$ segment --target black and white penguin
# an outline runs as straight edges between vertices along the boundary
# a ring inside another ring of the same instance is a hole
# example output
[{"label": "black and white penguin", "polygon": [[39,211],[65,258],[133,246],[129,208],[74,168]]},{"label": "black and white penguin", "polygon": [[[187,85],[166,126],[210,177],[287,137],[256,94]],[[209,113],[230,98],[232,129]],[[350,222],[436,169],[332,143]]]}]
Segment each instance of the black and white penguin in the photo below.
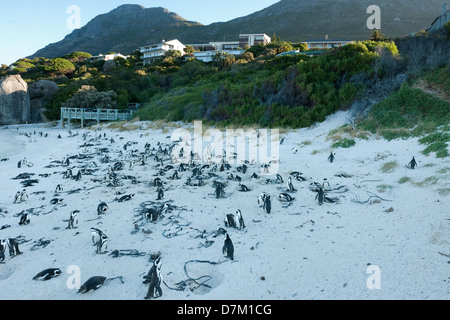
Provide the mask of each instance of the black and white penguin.
[{"label": "black and white penguin", "polygon": [[264,202],[263,209],[264,210],[269,214],[271,213],[271,197],[270,195],[266,195]]},{"label": "black and white penguin", "polygon": [[257,200],[259,206],[262,207],[264,206],[265,200],[267,196],[267,193],[264,192],[260,194]]},{"label": "black and white penguin", "polygon": [[280,174],[276,174],[276,182],[279,183],[283,183],[284,181]]},{"label": "black and white penguin", "polygon": [[28,225],[30,223],[30,219],[28,213],[23,213],[20,218],[19,225]]},{"label": "black and white penguin", "polygon": [[46,269],[40,272],[33,277],[33,280],[44,281],[46,281],[56,277],[62,274],[62,271],[58,268],[48,268],[50,269]]},{"label": "black and white penguin", "polygon": [[294,198],[287,193],[280,193],[278,197],[279,200],[283,202],[290,202],[294,200]]},{"label": "black and white penguin", "polygon": [[325,194],[324,190],[320,187],[315,198],[318,202],[319,205],[322,205],[325,199]]},{"label": "black and white penguin", "polygon": [[108,237],[104,234],[102,234],[99,241],[97,243],[97,248],[96,253],[99,254],[105,253],[106,248],[107,250],[108,244]]},{"label": "black and white penguin", "polygon": [[63,188],[61,184],[58,184],[55,189],[55,193],[58,193],[63,191]]},{"label": "black and white penguin", "polygon": [[242,213],[240,209],[238,209],[235,214],[236,223],[236,227],[237,227],[242,230],[245,229],[245,223],[243,218]]},{"label": "black and white penguin", "polygon": [[92,227],[90,230],[92,237],[92,241],[94,245],[95,245],[100,241],[101,237],[104,233],[100,230]]},{"label": "black and white penguin", "polygon": [[224,223],[226,227],[235,228],[236,228],[237,225],[236,224],[235,218],[233,214],[227,214],[224,219]]},{"label": "black and white penguin", "polygon": [[409,161],[408,167],[411,169],[415,169],[416,165],[417,167],[417,163],[414,156],[410,162]]},{"label": "black and white penguin", "polygon": [[75,211],[71,211],[70,215],[67,229],[73,229],[77,227],[78,225],[78,213],[81,211],[77,210],[73,210]]},{"label": "black and white penguin", "polygon": [[323,191],[330,191],[330,186],[329,182],[327,178],[324,178],[324,183],[323,181],[322,187]]},{"label": "black and white penguin", "polygon": [[145,298],[147,300],[151,298],[158,298],[162,296],[162,293],[161,284],[163,280],[161,273],[162,262],[161,261],[161,257],[158,257],[153,263],[153,265],[149,272],[144,278],[143,284],[149,284],[149,288],[147,294]]},{"label": "black and white penguin", "polygon": [[222,250],[222,253],[232,260],[234,260],[234,246],[232,241],[227,232],[226,237]]},{"label": "black and white penguin", "polygon": [[61,204],[63,203],[63,199],[61,198],[54,198],[50,200],[50,203],[53,204]]},{"label": "black and white penguin", "polygon": [[290,177],[289,176],[287,183],[287,190],[290,192],[294,192],[295,190],[295,189],[292,182],[292,178]]},{"label": "black and white penguin", "polygon": [[8,239],[4,239],[0,240],[0,262],[5,260],[5,254],[6,248],[8,248],[10,257],[11,257],[22,254],[22,252],[20,251],[18,242],[14,239],[10,238]]},{"label": "black and white penguin", "polygon": [[239,185],[239,191],[242,192],[246,192],[250,191],[248,187],[246,185],[240,184]]},{"label": "black and white penguin", "polygon": [[164,189],[161,187],[159,187],[157,191],[157,200],[162,200],[164,197]]},{"label": "black and white penguin", "polygon": [[96,276],[89,278],[80,288],[78,292],[84,294],[92,290],[96,290],[100,288],[104,284],[107,279],[106,277],[100,276]]},{"label": "black and white penguin", "polygon": [[125,195],[118,199],[118,202],[123,202],[131,200],[134,196],[134,194],[129,194],[131,195]]},{"label": "black and white penguin", "polygon": [[152,222],[157,222],[158,217],[159,215],[159,211],[155,208],[148,208],[144,213],[144,217]]},{"label": "black and white penguin", "polygon": [[216,199],[218,199],[224,196],[224,185],[222,183],[218,183],[216,184],[215,193]]},{"label": "black and white penguin", "polygon": [[97,210],[97,214],[100,215],[104,214],[108,209],[108,205],[104,202],[102,202],[98,205]]},{"label": "black and white penguin", "polygon": [[335,159],[335,153],[331,152],[328,158],[328,161],[331,163],[333,163]]},{"label": "black and white penguin", "polygon": [[20,197],[21,193],[22,192],[18,191],[15,196],[14,199],[13,203],[17,204],[20,203]]},{"label": "black and white penguin", "polygon": [[81,170],[79,170],[74,179],[76,180],[74,181],[80,181],[82,178]]}]

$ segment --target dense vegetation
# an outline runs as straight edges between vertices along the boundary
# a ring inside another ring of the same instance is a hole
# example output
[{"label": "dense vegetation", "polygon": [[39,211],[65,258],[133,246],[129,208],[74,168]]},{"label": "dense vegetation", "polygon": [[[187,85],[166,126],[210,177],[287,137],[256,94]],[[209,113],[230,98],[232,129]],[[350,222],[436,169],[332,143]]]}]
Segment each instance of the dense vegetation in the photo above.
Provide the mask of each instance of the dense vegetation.
[{"label": "dense vegetation", "polygon": [[[449,42],[445,34],[433,36],[425,34],[390,41],[380,34],[373,34],[370,40],[355,43],[311,57],[303,54],[276,56],[280,53],[295,50],[305,51],[305,44],[293,44],[279,39],[270,45],[249,47],[240,57],[224,54],[217,55],[211,63],[204,63],[186,56],[181,58],[179,52],[171,51],[150,66],[143,66],[137,51],[128,60],[117,59],[111,67],[110,62],[88,62],[89,54],[80,52],[54,59],[36,58],[32,60],[22,59],[13,64],[14,71],[3,67],[0,74],[20,73],[25,80],[30,82],[42,79],[51,79],[59,85],[60,89],[54,98],[46,107],[46,116],[53,120],[58,119],[61,106],[102,107],[98,103],[113,108],[126,108],[128,103],[141,103],[144,107],[135,114],[142,120],[186,121],[198,120],[217,125],[255,125],[267,127],[304,127],[324,120],[326,116],[338,110],[357,107],[359,102],[370,96],[374,103],[386,99],[374,107],[363,129],[391,138],[405,136],[405,129],[392,130],[393,121],[399,127],[414,126],[416,135],[431,132],[446,119],[445,109],[449,107],[445,101],[423,96],[423,92],[413,87],[412,80],[440,66],[433,79],[448,79],[448,71],[444,67],[449,61]],[[438,110],[434,117],[441,121],[435,125],[425,124],[416,125],[430,114],[429,109]],[[410,114],[415,107],[420,104],[417,114]]]}]

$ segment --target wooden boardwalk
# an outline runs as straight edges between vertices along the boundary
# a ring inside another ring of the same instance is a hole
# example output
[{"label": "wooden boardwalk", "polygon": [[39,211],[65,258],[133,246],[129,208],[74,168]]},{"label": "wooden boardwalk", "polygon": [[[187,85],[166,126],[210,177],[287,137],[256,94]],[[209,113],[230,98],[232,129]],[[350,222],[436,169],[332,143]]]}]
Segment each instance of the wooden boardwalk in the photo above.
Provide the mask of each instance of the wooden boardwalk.
[{"label": "wooden boardwalk", "polygon": [[128,121],[132,119],[133,111],[131,110],[112,109],[72,108],[61,108],[61,125],[63,129],[64,127],[65,119],[67,119],[69,129],[70,128],[70,124],[73,119],[81,120],[81,126],[83,129],[85,120],[95,120],[98,124],[102,121]]}]

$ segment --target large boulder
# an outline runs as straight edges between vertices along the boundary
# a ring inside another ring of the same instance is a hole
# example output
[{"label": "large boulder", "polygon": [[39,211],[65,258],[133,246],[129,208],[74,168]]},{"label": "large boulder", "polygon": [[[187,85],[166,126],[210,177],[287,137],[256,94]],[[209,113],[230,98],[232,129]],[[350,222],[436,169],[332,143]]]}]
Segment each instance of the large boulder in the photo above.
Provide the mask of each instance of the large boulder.
[{"label": "large boulder", "polygon": [[31,106],[27,83],[22,79],[20,75],[10,75],[0,80],[0,125],[7,125],[24,123],[29,122]]},{"label": "large boulder", "polygon": [[48,80],[40,80],[31,84],[28,89],[30,97],[31,104],[30,119],[31,122],[46,122],[46,118],[42,115],[45,108],[45,104],[51,101],[59,88],[55,82]]}]

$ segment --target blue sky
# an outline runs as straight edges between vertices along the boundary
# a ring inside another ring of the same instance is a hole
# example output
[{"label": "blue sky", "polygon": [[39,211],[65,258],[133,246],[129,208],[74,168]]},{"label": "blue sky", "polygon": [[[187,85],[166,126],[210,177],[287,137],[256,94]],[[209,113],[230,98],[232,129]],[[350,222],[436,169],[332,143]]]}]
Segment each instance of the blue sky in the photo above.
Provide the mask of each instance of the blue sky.
[{"label": "blue sky", "polygon": [[140,4],[147,8],[154,7],[164,7],[188,20],[197,21],[206,25],[215,22],[227,21],[239,17],[244,16],[267,7],[280,0],[228,0],[224,1],[208,0],[143,0],[139,1],[99,0],[48,0],[34,1],[30,0],[22,1],[11,1],[1,0],[0,5],[0,64],[11,64],[19,59],[33,54],[38,50],[49,44],[62,40],[71,31],[67,26],[67,21],[72,14],[66,12],[70,6],[75,5],[80,8],[80,14],[81,26],[83,26],[96,16],[110,11],[123,4]]}]

